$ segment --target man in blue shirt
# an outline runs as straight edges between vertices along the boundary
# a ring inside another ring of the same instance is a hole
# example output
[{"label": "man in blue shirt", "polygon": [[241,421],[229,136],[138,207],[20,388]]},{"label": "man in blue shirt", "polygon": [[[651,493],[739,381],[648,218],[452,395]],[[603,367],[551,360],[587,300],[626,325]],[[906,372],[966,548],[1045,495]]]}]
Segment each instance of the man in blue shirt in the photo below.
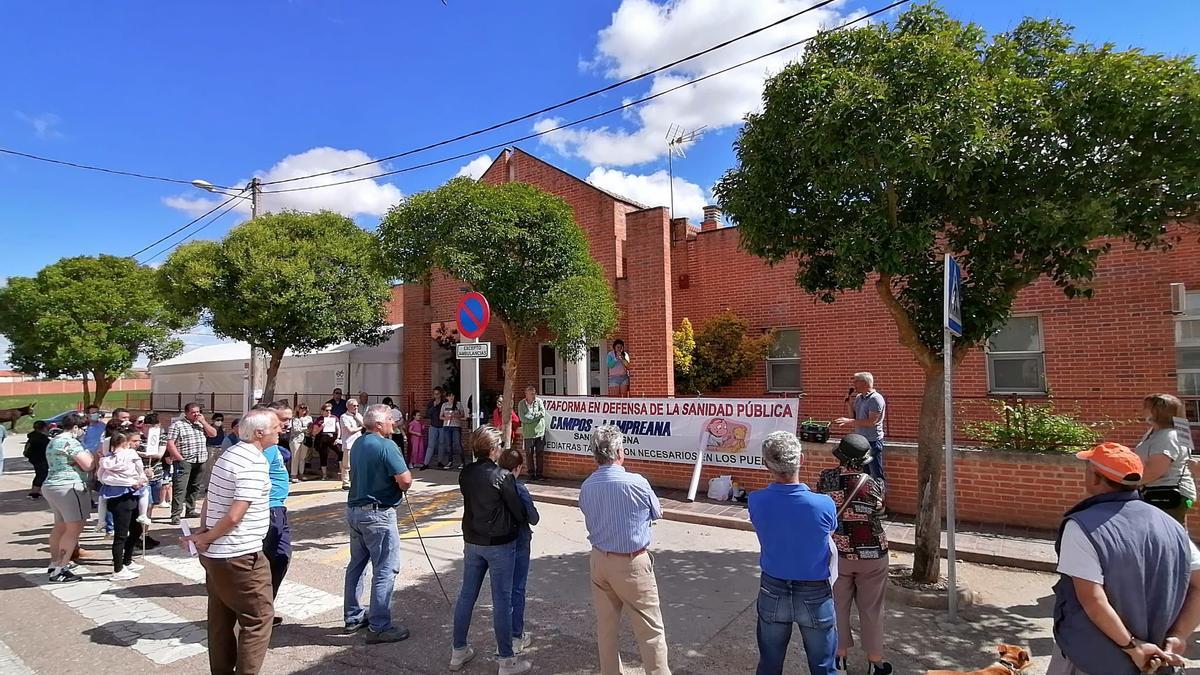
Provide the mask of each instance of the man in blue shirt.
[{"label": "man in blue shirt", "polygon": [[650,529],[652,522],[663,517],[660,503],[645,477],[624,470],[623,434],[615,426],[605,425],[596,428],[591,435],[590,448],[598,467],[582,484],[579,499],[592,549],[590,559],[593,604],[597,614],[597,641],[602,675],[619,675],[621,668],[618,641],[621,614],[624,607],[628,605],[645,672],[649,675],[669,675],[668,652],[653,563],[647,549],[651,542]]},{"label": "man in blue shirt", "polygon": [[776,482],[751,494],[748,500],[750,518],[759,540],[761,576],[758,610],[757,636],[760,658],[756,672],[760,675],[777,675],[782,673],[793,622],[800,626],[811,675],[834,675],[837,642],[834,605],[831,582],[833,559],[831,535],[837,526],[836,510],[831,497],[813,492],[799,480],[802,451],[800,442],[793,433],[778,431],[768,435],[762,443],[762,458]]},{"label": "man in blue shirt", "polygon": [[873,375],[869,372],[860,372],[853,375],[850,389],[846,398],[847,410],[851,417],[837,418],[834,423],[841,427],[852,426],[852,433],[861,435],[868,441],[872,452],[873,461],[867,465],[869,475],[879,481],[885,481],[883,456],[884,450],[884,422],[886,415],[886,403],[884,397],[874,389]]},{"label": "man in blue shirt", "polygon": [[[347,504],[347,522],[349,527],[351,558],[345,574],[344,599],[345,629],[349,634],[369,626],[366,642],[371,643],[399,642],[409,637],[409,629],[393,626],[390,608],[391,597],[399,567],[399,536],[395,509],[412,483],[412,476],[397,445],[390,439],[394,426],[390,408],[380,403],[368,407],[363,421],[364,435],[356,441],[350,461],[350,485]],[[369,561],[373,569],[369,610],[363,610],[360,599],[363,589],[365,568]]]},{"label": "man in blue shirt", "polygon": [[88,422],[83,439],[80,441],[84,448],[94,453],[99,449],[104,433],[106,425],[99,407],[95,405],[90,405],[87,409],[87,416]]},{"label": "man in blue shirt", "polygon": [[[267,461],[270,482],[269,505],[270,520],[267,534],[263,540],[263,549],[270,565],[272,584],[272,598],[277,597],[280,587],[290,565],[291,549],[291,537],[287,510],[285,502],[290,493],[290,478],[287,467],[290,461],[290,451],[285,442],[265,448],[263,455]],[[294,413],[286,403],[278,402],[269,406],[279,419],[282,428],[288,429]],[[282,624],[282,618],[276,615],[273,620],[275,626]]]}]

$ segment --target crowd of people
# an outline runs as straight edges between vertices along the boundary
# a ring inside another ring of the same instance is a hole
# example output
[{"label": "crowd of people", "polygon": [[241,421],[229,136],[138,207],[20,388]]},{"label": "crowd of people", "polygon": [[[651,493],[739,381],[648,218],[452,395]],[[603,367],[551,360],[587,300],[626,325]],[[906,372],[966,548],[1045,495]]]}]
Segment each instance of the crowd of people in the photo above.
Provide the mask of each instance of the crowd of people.
[{"label": "crowd of people", "polygon": [[[459,671],[478,655],[467,639],[479,593],[488,577],[498,673],[513,675],[533,668],[524,654],[534,640],[524,621],[532,537],[540,516],[522,480],[543,476],[547,412],[535,389],[528,386],[508,422],[521,427],[521,448],[508,447],[498,412],[489,425],[463,432],[470,415],[453,394],[437,388],[425,409],[406,415],[389,399],[365,406],[366,394],[347,401],[338,389],[316,417],[283,401],[259,406],[225,430],[223,416],[206,417],[198,404],[188,404],[174,421],[117,409],[106,422],[96,409],[65,415],[52,433],[39,423],[29,435],[26,453],[36,470],[30,497],[45,500],[54,515],[48,572],[51,583],[75,582],[79,536],[95,507],[98,527],[111,532],[112,580],[133,580],[141,570],[134,553],[159,545],[147,532],[154,506],[170,506],[172,524],[199,518],[182,544],[193,546],[207,574],[209,655],[212,672],[260,673],[273,628],[281,622],[273,607],[291,560],[291,535],[286,504],[292,484],[304,477],[309,450],[316,448],[324,478],[329,453],[336,454],[347,504],[350,561],[345,572],[343,625],[347,634],[364,632],[367,644],[403,641],[411,632],[392,620],[391,605],[401,548],[396,511],[414,481],[410,467],[457,468],[462,499],[463,581],[454,608],[449,670]],[[1190,636],[1200,622],[1200,554],[1181,524],[1196,497],[1189,440],[1178,427],[1184,405],[1174,396],[1159,394],[1144,398],[1145,437],[1134,449],[1108,442],[1083,452],[1087,498],[1066,513],[1059,536],[1052,675],[1133,673],[1180,662]],[[820,472],[814,489],[800,481],[804,453],[797,435],[779,430],[764,437],[760,454],[773,482],[749,495],[748,512],[761,548],[756,632],[760,674],[782,673],[794,627],[799,627],[809,673],[846,674],[858,638],[868,675],[888,675],[894,671],[884,654],[884,595],[888,572],[883,461],[884,402],[870,373],[856,373],[846,400],[848,416],[835,423],[854,428],[832,450],[838,466]],[[580,486],[579,501],[591,547],[588,563],[600,672],[622,673],[618,646],[621,616],[629,617],[646,673],[669,674],[667,641],[651,549],[652,525],[664,512],[647,479],[625,469],[624,435],[608,424],[591,430],[589,449],[597,467]],[[371,567],[369,602],[363,607],[367,565]],[[851,628],[852,613],[858,612],[858,635]]]}]

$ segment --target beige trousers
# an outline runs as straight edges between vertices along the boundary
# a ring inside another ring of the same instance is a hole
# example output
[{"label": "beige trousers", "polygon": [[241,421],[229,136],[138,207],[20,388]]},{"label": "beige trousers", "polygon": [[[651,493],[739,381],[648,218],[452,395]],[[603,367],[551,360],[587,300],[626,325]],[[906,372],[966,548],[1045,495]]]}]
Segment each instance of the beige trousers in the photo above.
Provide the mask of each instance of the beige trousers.
[{"label": "beige trousers", "polygon": [[590,573],[593,603],[597,614],[597,641],[602,675],[621,675],[621,664],[618,643],[621,616],[623,609],[628,609],[646,675],[670,675],[667,646],[652,559],[647,551],[632,557],[610,554],[593,548],[590,559]]},{"label": "beige trousers", "polygon": [[872,560],[838,558],[838,576],[833,588],[837,619],[838,653],[843,654],[855,644],[850,623],[851,605],[856,605],[859,613],[861,640],[868,657],[883,657],[883,644],[882,617],[889,562],[886,552],[883,558]]}]

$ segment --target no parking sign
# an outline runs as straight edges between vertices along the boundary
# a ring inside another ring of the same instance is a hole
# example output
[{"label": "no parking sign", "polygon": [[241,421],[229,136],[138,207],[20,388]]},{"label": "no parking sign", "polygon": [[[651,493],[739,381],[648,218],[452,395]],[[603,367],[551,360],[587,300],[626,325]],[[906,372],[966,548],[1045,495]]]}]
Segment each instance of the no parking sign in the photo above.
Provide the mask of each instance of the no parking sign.
[{"label": "no parking sign", "polygon": [[484,333],[490,321],[490,305],[484,296],[477,292],[470,292],[463,296],[457,307],[457,321],[460,334],[470,339],[477,339]]}]

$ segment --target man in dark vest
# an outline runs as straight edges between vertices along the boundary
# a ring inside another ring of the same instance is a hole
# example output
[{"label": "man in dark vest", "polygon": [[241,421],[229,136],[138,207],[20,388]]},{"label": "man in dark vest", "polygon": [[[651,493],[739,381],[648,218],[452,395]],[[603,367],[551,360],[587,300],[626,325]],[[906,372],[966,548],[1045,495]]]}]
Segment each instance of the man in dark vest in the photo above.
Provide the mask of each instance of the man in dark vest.
[{"label": "man in dark vest", "polygon": [[1056,545],[1059,557],[1057,571],[1062,575],[1055,587],[1054,636],[1060,652],[1053,655],[1047,675],[1136,675],[1156,658],[1160,664],[1181,665],[1185,646],[1200,620],[1200,554],[1181,525],[1165,513],[1141,500],[1137,491],[1143,475],[1143,463],[1133,451],[1117,443],[1104,443],[1076,456],[1088,462],[1084,483],[1089,496],[1066,513]]}]

